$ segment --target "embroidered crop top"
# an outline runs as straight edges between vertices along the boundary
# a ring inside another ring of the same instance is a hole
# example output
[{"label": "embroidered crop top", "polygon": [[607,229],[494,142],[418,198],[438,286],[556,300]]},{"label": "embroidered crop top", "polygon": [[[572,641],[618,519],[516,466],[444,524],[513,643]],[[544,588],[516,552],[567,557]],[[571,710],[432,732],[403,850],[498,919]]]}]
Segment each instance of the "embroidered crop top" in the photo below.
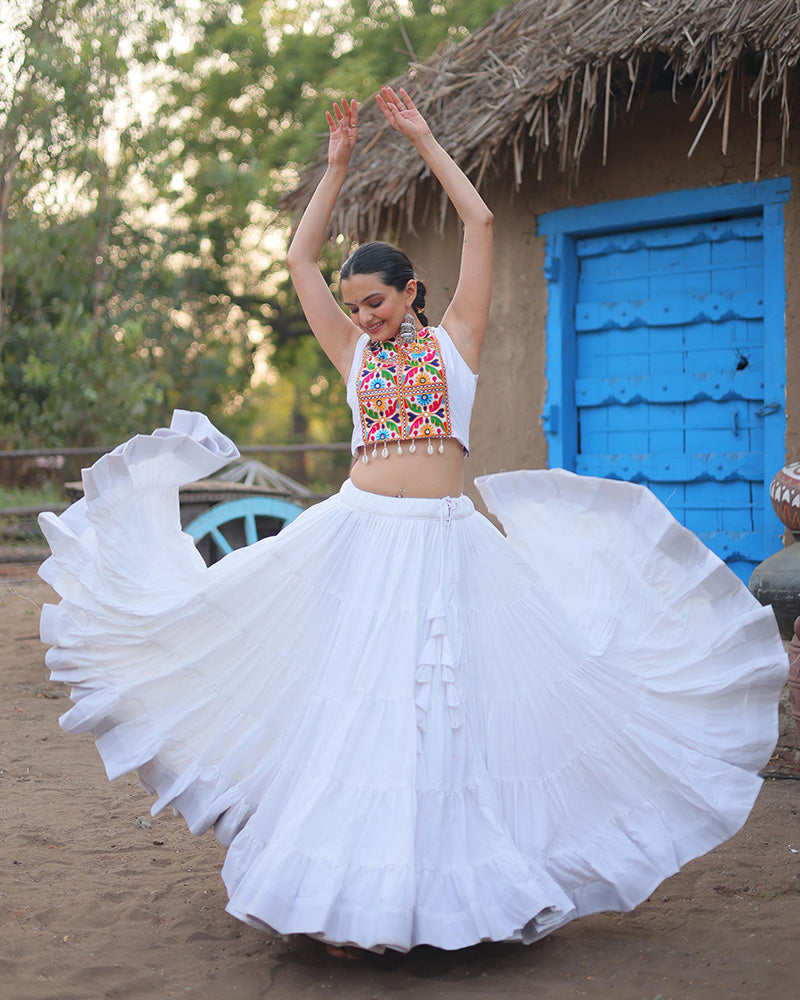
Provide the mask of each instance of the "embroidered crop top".
[{"label": "embroidered crop top", "polygon": [[372,455],[379,449],[385,458],[387,442],[394,442],[411,441],[410,451],[416,450],[416,441],[426,438],[428,452],[434,451],[432,438],[456,438],[467,452],[469,445],[469,426],[478,376],[471,370],[442,326],[422,328],[407,346],[398,339],[373,343],[364,333],[357,342],[347,385],[347,399],[353,414],[354,427],[350,446],[353,454],[361,447],[372,445]]}]

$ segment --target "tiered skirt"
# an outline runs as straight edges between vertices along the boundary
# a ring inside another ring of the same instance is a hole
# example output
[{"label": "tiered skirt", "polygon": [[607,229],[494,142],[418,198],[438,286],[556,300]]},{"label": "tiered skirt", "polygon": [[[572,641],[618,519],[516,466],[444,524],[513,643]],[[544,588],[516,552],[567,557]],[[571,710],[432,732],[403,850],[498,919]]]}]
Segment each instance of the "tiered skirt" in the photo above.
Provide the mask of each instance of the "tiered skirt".
[{"label": "tiered skirt", "polygon": [[482,495],[507,532],[507,538],[463,496],[441,500],[385,497],[363,492],[347,480],[337,495],[309,509],[279,533],[206,566],[179,522],[178,487],[230,462],[237,451],[203,416],[177,411],[171,428],[130,440],[84,473],[85,497],[61,515],[41,518],[53,554],[39,571],[62,598],[42,611],[41,633],[52,678],[70,685],[74,706],[60,720],[67,731],[92,731],[110,778],[133,770],[156,797],[153,812],[172,805],[198,835],[211,827],[228,848],[223,871],[231,914],[253,925],[371,948],[409,949],[422,942],[451,950],[483,940],[535,941],[578,915],[633,908],[679,867],[732,835],[746,819],[777,736],[777,702],[787,663],[771,610],[760,606],[738,579],[643,487],[551,470],[500,474],[477,480]]}]

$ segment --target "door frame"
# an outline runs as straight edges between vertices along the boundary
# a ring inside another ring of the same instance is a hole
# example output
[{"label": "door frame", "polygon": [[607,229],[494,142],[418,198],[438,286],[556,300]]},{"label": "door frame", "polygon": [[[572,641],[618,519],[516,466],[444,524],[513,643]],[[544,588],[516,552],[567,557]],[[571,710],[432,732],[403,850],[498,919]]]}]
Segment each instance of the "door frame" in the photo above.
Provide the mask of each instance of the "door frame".
[{"label": "door frame", "polygon": [[776,544],[765,556],[780,548],[783,526],[773,511],[769,493],[770,480],[785,464],[786,389],[785,258],[783,205],[791,196],[791,178],[786,177],[754,183],[742,183],[659,194],[652,196],[560,209],[539,215],[537,233],[546,237],[544,272],[548,288],[546,332],[546,401],[541,417],[549,450],[549,466],[575,470],[577,447],[577,408],[574,392],[576,373],[576,335],[574,324],[578,271],[576,241],[582,237],[711,219],[721,216],[753,215],[761,211],[763,219],[764,319],[764,488],[763,501],[765,539],[773,535]]}]

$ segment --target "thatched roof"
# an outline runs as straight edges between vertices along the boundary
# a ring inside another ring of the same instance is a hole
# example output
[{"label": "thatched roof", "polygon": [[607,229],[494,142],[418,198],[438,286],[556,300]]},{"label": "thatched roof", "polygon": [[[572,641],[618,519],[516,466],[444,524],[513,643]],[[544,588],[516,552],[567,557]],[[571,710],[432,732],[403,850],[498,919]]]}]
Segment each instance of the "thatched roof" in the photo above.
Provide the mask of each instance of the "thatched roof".
[{"label": "thatched roof", "polygon": [[[603,156],[605,161],[610,121],[616,112],[630,110],[635,97],[650,88],[654,71],[671,73],[673,87],[691,85],[699,96],[691,116],[697,123],[695,145],[715,115],[722,119],[722,148],[726,152],[731,101],[750,100],[757,118],[756,180],[760,169],[763,107],[767,100],[777,101],[784,147],[790,119],[787,72],[800,58],[800,0],[519,0],[493,16],[481,29],[459,44],[445,46],[424,63],[413,65],[397,83],[407,88],[441,143],[479,186],[492,170],[511,166],[517,186],[531,164],[539,176],[548,153],[564,173],[576,170],[592,129],[599,123],[603,129]],[[361,137],[330,228],[336,232],[374,236],[380,225],[410,224],[427,170],[413,148],[386,124],[373,100],[361,108]],[[296,211],[306,204],[326,165],[326,144],[283,205]],[[442,199],[436,207],[440,225],[447,207]]]}]

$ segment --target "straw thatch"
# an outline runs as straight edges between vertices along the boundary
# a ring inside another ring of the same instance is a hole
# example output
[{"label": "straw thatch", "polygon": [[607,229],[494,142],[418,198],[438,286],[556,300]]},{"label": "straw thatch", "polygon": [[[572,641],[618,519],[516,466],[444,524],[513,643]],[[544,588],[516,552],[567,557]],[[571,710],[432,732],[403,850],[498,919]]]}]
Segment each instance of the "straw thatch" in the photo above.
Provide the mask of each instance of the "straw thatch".
[{"label": "straw thatch", "polygon": [[[605,163],[612,114],[631,110],[635,96],[643,94],[668,71],[673,88],[693,85],[699,98],[690,117],[699,124],[691,153],[715,115],[722,119],[722,151],[726,153],[732,100],[750,101],[756,121],[756,180],[760,170],[764,104],[776,100],[784,149],[790,121],[788,72],[800,59],[800,0],[520,0],[499,12],[464,42],[443,48],[424,63],[412,65],[399,83],[407,88],[442,144],[479,186],[492,170],[511,168],[517,187],[522,183],[523,169],[532,165],[541,179],[544,160],[549,154],[563,173],[575,172],[598,117],[603,127],[603,159]],[[388,127],[372,101],[361,110],[361,137],[330,230],[373,237],[380,227],[411,226],[417,202],[428,172],[413,147]],[[295,211],[305,206],[325,168],[325,146],[304,175],[299,186],[284,199],[284,207]],[[436,209],[438,227],[442,226],[447,203],[441,198]]]}]

